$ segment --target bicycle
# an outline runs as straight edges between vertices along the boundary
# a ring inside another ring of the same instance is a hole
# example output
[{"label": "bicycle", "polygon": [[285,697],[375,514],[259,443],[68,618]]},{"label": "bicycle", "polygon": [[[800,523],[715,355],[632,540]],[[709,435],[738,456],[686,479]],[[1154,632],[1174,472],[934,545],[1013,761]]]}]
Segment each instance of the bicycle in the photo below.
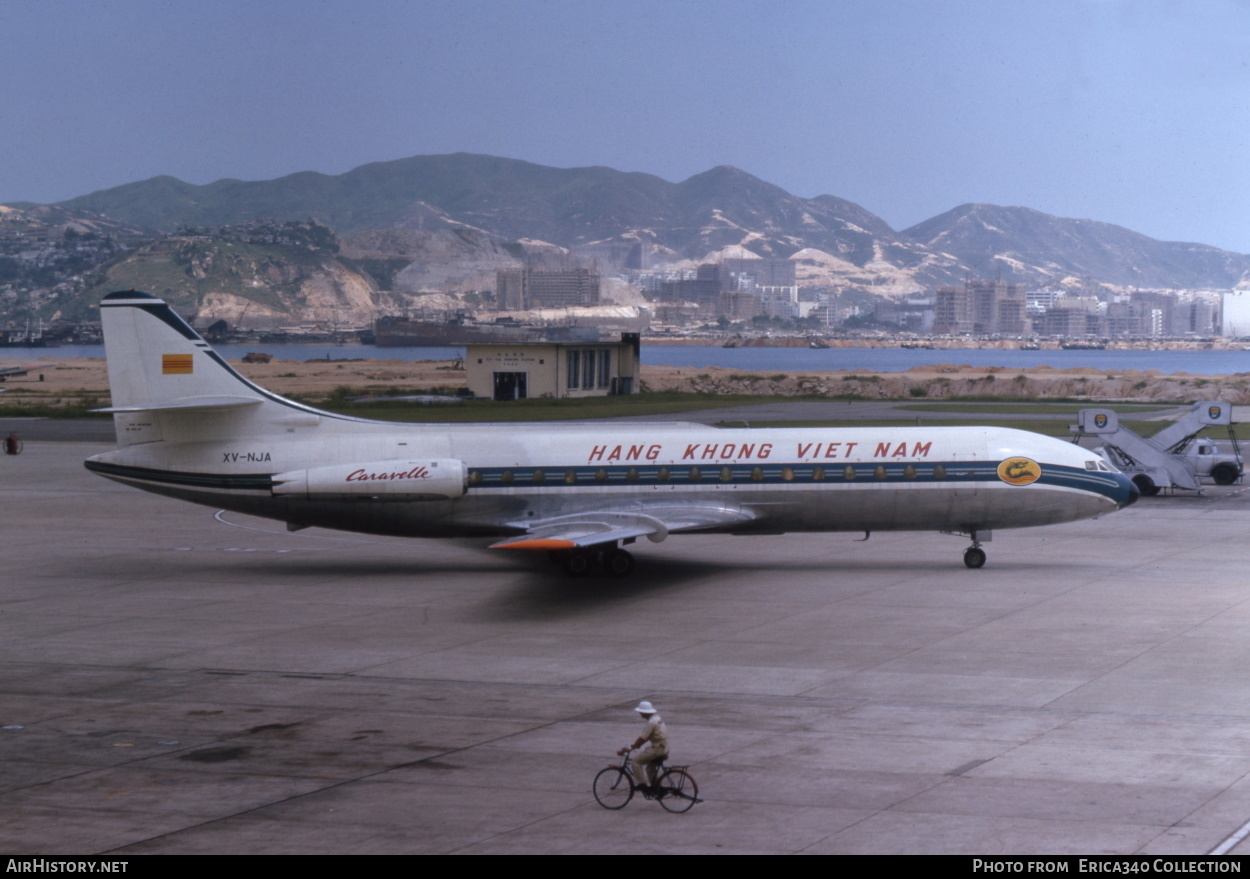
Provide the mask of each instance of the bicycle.
[{"label": "bicycle", "polygon": [[687,766],[665,767],[666,757],[660,759],[657,767],[661,770],[653,791],[646,791],[635,782],[631,764],[630,755],[626,752],[622,764],[608,766],[597,773],[591,787],[597,802],[606,809],[619,810],[629,803],[636,791],[643,791],[644,798],[658,800],[665,810],[675,813],[684,813],[701,801],[698,796],[698,785],[694,778],[687,770]]}]

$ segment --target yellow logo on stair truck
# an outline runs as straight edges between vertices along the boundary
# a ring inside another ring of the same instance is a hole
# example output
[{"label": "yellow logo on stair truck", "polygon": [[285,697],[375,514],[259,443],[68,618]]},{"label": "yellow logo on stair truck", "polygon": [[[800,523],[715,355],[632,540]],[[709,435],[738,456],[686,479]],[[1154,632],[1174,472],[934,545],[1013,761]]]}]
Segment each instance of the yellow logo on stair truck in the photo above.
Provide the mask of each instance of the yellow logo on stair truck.
[{"label": "yellow logo on stair truck", "polygon": [[1039,464],[1031,459],[1024,457],[1015,457],[1004,460],[998,465],[997,472],[999,478],[1006,483],[1013,485],[1027,485],[1036,481],[1043,475]]}]

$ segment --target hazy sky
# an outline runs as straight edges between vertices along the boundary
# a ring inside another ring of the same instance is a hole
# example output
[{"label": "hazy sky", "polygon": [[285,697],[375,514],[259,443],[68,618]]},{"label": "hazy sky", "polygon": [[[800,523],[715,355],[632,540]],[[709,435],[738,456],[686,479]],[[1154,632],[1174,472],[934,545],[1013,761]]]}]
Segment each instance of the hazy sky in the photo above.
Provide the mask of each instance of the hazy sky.
[{"label": "hazy sky", "polygon": [[1250,0],[822,0],[606,2],[595,0],[322,0],[166,0],[0,0],[0,201],[56,201],[165,173],[199,185],[222,178],[267,179],[306,169],[336,174],[369,162],[465,150],[563,167],[603,165],[678,181],[720,164],[731,164],[802,197],[830,194],[854,201],[901,229],[969,201],[1028,206],[1048,213],[1115,223],[1157,238],[1200,242],[1250,253]]}]

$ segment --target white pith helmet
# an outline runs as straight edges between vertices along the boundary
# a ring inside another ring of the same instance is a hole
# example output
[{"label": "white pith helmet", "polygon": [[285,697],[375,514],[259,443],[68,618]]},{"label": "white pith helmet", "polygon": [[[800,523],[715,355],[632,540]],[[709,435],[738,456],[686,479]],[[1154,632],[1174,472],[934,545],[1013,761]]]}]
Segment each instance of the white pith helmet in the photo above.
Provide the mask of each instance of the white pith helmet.
[{"label": "white pith helmet", "polygon": [[645,700],[640,702],[638,706],[634,710],[641,714],[654,714],[658,712],[653,706],[651,702]]}]

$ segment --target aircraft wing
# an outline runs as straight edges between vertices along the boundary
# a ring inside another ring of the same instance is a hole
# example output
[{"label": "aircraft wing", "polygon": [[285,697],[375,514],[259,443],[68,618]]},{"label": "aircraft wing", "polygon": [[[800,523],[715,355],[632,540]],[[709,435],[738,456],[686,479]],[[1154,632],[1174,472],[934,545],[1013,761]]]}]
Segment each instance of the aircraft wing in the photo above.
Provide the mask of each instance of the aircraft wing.
[{"label": "aircraft wing", "polygon": [[749,522],[756,517],[753,513],[737,508],[714,506],[687,505],[683,506],[648,507],[645,513],[611,510],[587,512],[528,522],[511,523],[516,527],[527,529],[524,533],[493,544],[490,548],[522,550],[559,550],[600,545],[644,536],[657,543],[665,539],[670,532],[684,532]]}]

